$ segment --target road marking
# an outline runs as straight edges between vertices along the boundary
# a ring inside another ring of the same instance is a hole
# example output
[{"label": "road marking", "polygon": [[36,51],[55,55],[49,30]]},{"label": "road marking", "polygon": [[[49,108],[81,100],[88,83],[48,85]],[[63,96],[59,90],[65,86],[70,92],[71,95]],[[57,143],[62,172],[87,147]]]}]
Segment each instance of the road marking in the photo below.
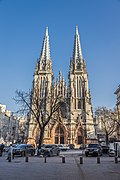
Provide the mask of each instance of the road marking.
[{"label": "road marking", "polygon": [[82,169],[80,163],[76,157],[74,157],[76,163],[78,168],[79,168],[79,172],[82,179],[80,180],[86,180],[86,178]]}]

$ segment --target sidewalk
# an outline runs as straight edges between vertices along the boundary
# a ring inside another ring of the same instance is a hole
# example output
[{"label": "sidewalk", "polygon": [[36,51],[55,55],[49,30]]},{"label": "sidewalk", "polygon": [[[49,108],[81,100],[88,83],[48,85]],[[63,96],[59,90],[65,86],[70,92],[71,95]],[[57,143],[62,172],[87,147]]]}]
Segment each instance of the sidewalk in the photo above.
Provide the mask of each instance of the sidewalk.
[{"label": "sidewalk", "polygon": [[25,180],[23,179],[30,180],[81,180],[120,180],[120,162],[117,164],[114,163],[114,158],[108,157],[107,158],[103,157],[101,159],[101,163],[99,164],[98,165],[95,157],[91,157],[85,158],[83,160],[83,164],[80,164],[80,157],[78,156],[68,156],[66,155],[65,159],[65,163],[62,163],[62,158],[58,157],[47,157],[46,162],[45,164],[44,162],[44,158],[34,157],[29,157],[29,162],[25,162],[25,158],[17,157],[11,162],[7,162],[6,157],[0,157],[0,180]]}]

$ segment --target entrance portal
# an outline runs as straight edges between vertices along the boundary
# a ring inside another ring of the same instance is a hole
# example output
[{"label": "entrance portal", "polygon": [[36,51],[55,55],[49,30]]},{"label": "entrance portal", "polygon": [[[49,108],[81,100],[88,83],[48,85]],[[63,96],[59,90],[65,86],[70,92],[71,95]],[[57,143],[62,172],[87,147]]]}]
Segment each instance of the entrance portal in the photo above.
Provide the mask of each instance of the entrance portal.
[{"label": "entrance portal", "polygon": [[78,129],[77,138],[77,143],[79,144],[83,144],[83,131],[81,127]]},{"label": "entrance portal", "polygon": [[55,144],[64,144],[64,132],[63,128],[59,125],[56,129],[55,134]]}]

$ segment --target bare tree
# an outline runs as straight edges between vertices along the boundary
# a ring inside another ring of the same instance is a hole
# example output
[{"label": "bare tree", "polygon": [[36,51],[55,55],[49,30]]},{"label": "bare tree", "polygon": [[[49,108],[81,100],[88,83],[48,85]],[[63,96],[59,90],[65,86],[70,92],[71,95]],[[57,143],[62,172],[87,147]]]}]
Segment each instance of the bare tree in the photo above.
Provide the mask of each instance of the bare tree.
[{"label": "bare tree", "polygon": [[38,125],[39,131],[40,131],[38,140],[39,148],[40,148],[43,141],[45,128],[51,120],[54,120],[54,118],[58,112],[60,108],[64,105],[65,101],[67,104],[67,101],[62,96],[60,93],[56,94],[55,93],[53,86],[52,86],[50,90],[48,92],[47,85],[46,86],[46,87],[42,93],[41,95],[41,92],[38,87],[38,85],[36,82],[36,86],[34,83],[34,87],[32,91],[30,91],[27,93],[20,91],[17,90],[16,93],[16,97],[13,99],[17,102],[16,103],[20,104],[20,107],[19,112],[26,113],[26,115],[29,111],[30,115],[30,118]]},{"label": "bare tree", "polygon": [[96,118],[97,120],[98,118],[98,125],[101,124],[101,130],[105,133],[106,143],[107,145],[109,141],[109,139],[110,135],[111,136],[116,132],[117,128],[117,116],[115,110],[112,110],[105,107],[98,107],[95,112]]}]

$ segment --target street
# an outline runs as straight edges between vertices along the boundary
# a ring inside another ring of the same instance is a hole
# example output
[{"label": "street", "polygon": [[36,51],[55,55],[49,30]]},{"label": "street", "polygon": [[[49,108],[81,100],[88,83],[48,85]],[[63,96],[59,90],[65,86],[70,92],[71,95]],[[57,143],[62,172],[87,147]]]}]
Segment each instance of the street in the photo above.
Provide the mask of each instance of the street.
[{"label": "street", "polygon": [[[26,179],[33,180],[68,180],[66,179],[75,180],[99,180],[103,179],[108,180],[120,180],[120,161],[116,164],[114,160],[114,157],[108,157],[107,155],[100,157],[100,164],[97,164],[97,158],[95,157],[83,157],[83,164],[80,164],[80,157],[81,151],[69,150],[71,151],[62,152],[60,156],[61,157],[54,156],[56,157],[48,157],[46,158],[46,162],[45,164],[45,159],[42,157],[29,157],[28,162],[25,162],[25,157],[16,157],[11,161],[13,162],[8,162],[6,159],[6,155],[2,157],[0,157],[0,180],[22,180]],[[65,157],[65,163],[62,163],[62,158],[63,154]]]}]

